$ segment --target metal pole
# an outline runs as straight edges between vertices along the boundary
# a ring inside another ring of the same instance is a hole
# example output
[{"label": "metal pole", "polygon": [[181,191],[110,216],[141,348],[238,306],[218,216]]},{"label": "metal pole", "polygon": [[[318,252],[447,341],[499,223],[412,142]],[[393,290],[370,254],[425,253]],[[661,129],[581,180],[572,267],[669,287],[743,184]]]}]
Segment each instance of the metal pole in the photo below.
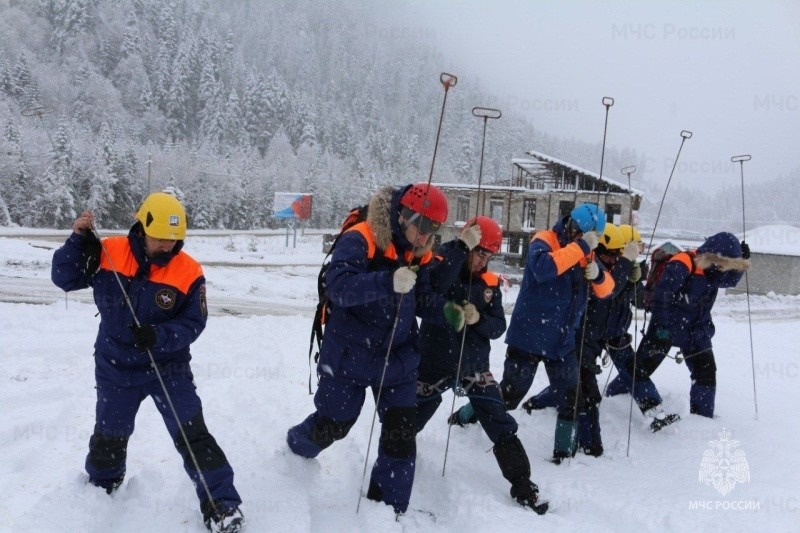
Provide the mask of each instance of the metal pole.
[{"label": "metal pole", "polygon": [[[478,199],[480,199],[482,180],[486,131],[488,119],[499,119],[502,115],[501,110],[489,108],[475,107],[472,110],[473,116],[483,119],[483,123],[482,140],[478,182]],[[462,335],[457,370],[455,375],[454,392],[452,400],[450,416],[452,416],[455,410],[455,387],[459,386],[461,367],[467,327],[466,323],[462,330]],[[442,471],[442,477],[446,476],[445,475],[452,425],[448,423],[448,431]],[[471,294],[471,288],[473,276],[471,265],[469,265],[469,278],[467,295]],[[476,206],[476,218],[483,213],[483,204],[479,201]],[[467,262],[471,261],[469,252],[467,256]]]},{"label": "metal pole", "polygon": [[[683,146],[686,140],[692,137],[692,132],[687,130],[682,130],[680,134],[682,140],[677,153],[660,203],[659,208],[648,245],[645,252],[646,256],[650,255],[653,241],[657,226],[669,186],[671,182]],[[631,398],[629,412],[628,437],[628,447],[626,453],[626,458],[629,454],[632,426],[632,418],[634,394],[636,379],[638,359],[638,348],[634,350],[633,367],[633,373],[631,377],[631,391],[630,389]],[[645,317],[643,323],[643,330],[647,325],[647,313],[645,309]]]},{"label": "metal pole", "polygon": [[[757,396],[755,372],[754,354],[750,300],[748,272],[745,270],[745,282],[747,302],[748,318],[751,358],[755,415],[756,420],[758,420]],[[731,162],[740,162],[740,168],[742,195],[742,242],[746,241],[745,203],[743,162],[751,160],[751,156],[747,154],[743,155],[731,157]]]},{"label": "metal pole", "polygon": [[605,144],[606,144],[607,128],[609,111],[610,107],[614,105],[614,98],[610,97],[603,97],[602,103],[605,107],[605,118],[603,139],[600,168],[599,179],[597,186],[597,206],[600,207],[600,196],[604,164]]},{"label": "metal pole", "polygon": [[[637,285],[634,283],[634,310],[633,314],[634,318],[634,347],[636,344],[636,338],[638,326],[638,319],[635,308]],[[632,190],[630,175],[636,171],[635,165],[621,168],[621,173],[627,176],[628,188]],[[609,371],[609,375],[607,377],[606,383],[603,389],[603,395],[605,396],[608,384],[613,373],[615,366],[612,366]],[[629,225],[633,227],[632,221],[633,201],[633,195],[631,192],[631,198],[629,208]],[[633,239],[633,232],[631,232],[631,239]]]},{"label": "metal pole", "polygon": [[633,226],[632,222],[633,202],[634,195],[632,191],[631,180],[631,174],[636,172],[636,166],[628,166],[621,169],[621,173],[627,175],[628,186],[631,197],[629,208],[629,225]]},{"label": "metal pole", "polygon": [[[363,492],[375,423],[377,417],[378,407],[382,394],[384,380],[393,341],[399,320],[399,316],[405,293],[400,296],[387,346],[384,365],[377,393],[375,396],[375,407],[373,413],[363,471],[361,484],[359,490],[359,496],[356,511],[358,515]],[[444,87],[444,95],[439,119],[432,161],[424,199],[423,200],[423,212],[419,215],[424,216],[427,205],[427,198],[431,183],[439,142],[448,92],[450,88],[456,86],[457,82],[457,76],[444,72],[440,74],[440,81]],[[413,251],[415,254],[417,247],[415,242]]]},{"label": "metal pole", "polygon": [[[637,299],[637,281],[634,285],[633,294],[633,305],[634,327],[633,343],[631,347],[634,351],[634,366],[633,370],[631,394],[629,409],[629,421],[632,420],[632,416],[634,396],[633,386],[635,383],[636,361],[635,349],[638,339],[638,318],[636,305]],[[636,166],[629,166],[621,169],[622,174],[627,174],[629,191],[631,188],[631,182],[630,175],[636,171]],[[633,195],[631,190],[631,204],[629,207],[629,224],[631,227],[631,240],[633,240],[633,227],[632,222],[633,200]],[[631,425],[629,422],[627,440],[626,457],[629,457],[631,438]],[[608,373],[610,378],[611,372]]]},{"label": "metal pole", "polygon": [[[581,336],[579,349],[577,373],[578,373],[573,410],[572,429],[573,435],[577,440],[577,435],[578,401],[580,397],[581,381],[581,373],[588,309],[592,291],[591,281],[586,281],[587,290],[584,311],[582,319]],[[604,159],[607,130],[608,116],[610,107],[614,105],[614,99],[610,97],[603,97],[602,103],[605,107],[605,116],[603,140],[601,154],[601,161],[599,179],[597,185],[597,209],[600,210],[600,197]],[[592,260],[594,262],[594,252],[591,252]]]},{"label": "metal pole", "polygon": [[653,229],[646,251],[646,255],[649,255],[651,250],[653,240],[663,207],[664,201],[672,178],[679,159],[680,154],[685,141],[693,136],[692,132],[684,129],[680,134],[682,139],[671,171],[660,203]]}]

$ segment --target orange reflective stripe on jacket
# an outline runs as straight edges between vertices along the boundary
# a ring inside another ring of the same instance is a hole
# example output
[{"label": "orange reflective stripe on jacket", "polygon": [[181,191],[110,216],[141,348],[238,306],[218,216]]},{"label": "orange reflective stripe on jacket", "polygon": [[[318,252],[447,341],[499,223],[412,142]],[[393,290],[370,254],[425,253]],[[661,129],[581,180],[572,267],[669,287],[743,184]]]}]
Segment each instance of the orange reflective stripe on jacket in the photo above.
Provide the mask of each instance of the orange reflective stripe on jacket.
[{"label": "orange reflective stripe on jacket", "polygon": [[[575,265],[580,263],[582,267],[586,266],[587,260],[582,248],[578,244],[573,242],[563,247],[559,243],[556,232],[550,230],[545,230],[536,233],[531,241],[538,239],[544,241],[552,249],[549,253],[555,264],[557,271],[557,275],[561,275]],[[593,251],[589,258],[593,258]]]},{"label": "orange reflective stripe on jacket", "polygon": [[102,246],[100,268],[113,272],[115,271],[121,275],[128,277],[133,277],[138,269],[138,263],[131,251],[127,236],[117,236],[103,239]]},{"label": "orange reflective stripe on jacket", "polygon": [[687,252],[679,252],[669,259],[669,261],[678,261],[682,263],[688,270],[690,274],[704,275],[704,270],[694,265],[693,258],[696,254],[696,251],[689,251]]},{"label": "orange reflective stripe on jacket", "polygon": [[489,271],[487,271],[481,274],[481,278],[488,287],[498,287],[499,285],[500,279],[498,275]]},{"label": "orange reflective stripe on jacket", "polygon": [[[367,244],[367,259],[372,259],[375,255],[377,248],[372,229],[368,222],[364,221],[353,226],[345,231],[357,231],[363,236]],[[394,244],[391,242],[387,249],[383,251],[383,256],[391,260],[398,261],[398,255]],[[433,258],[433,253],[428,250],[419,260],[420,265],[430,262]],[[404,263],[411,263],[414,257],[412,251],[406,251],[404,255]]]},{"label": "orange reflective stripe on jacket", "polygon": [[599,298],[605,298],[612,294],[615,287],[615,282],[609,271],[603,271],[603,280],[599,283],[592,282],[591,284],[592,290],[595,296]]},{"label": "orange reflective stripe on jacket", "polygon": [[[172,286],[184,294],[188,294],[190,287],[199,277],[203,276],[202,268],[198,262],[182,251],[175,256],[165,266],[151,265],[148,279],[153,282]],[[131,249],[126,236],[105,238],[102,242],[105,252],[101,253],[100,268],[110,271],[114,271],[126,277],[134,277],[138,269],[138,263]]]}]

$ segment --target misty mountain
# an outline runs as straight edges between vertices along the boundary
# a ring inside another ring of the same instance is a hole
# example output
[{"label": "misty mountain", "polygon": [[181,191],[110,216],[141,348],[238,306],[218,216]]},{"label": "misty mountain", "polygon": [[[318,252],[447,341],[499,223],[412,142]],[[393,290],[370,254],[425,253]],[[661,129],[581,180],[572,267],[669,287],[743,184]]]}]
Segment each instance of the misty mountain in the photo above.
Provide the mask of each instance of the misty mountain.
[{"label": "misty mountain", "polygon": [[[354,1],[308,1],[235,2],[131,0],[39,0],[35,2],[4,2],[0,13],[0,223],[65,228],[82,209],[93,208],[102,227],[128,227],[135,207],[148,190],[171,188],[186,202],[191,227],[245,229],[272,226],[271,205],[275,191],[314,193],[313,226],[335,226],[349,207],[363,202],[376,186],[427,180],[444,92],[438,74],[447,70],[447,59],[430,46],[384,32],[365,7]],[[477,183],[482,123],[470,114],[471,107],[491,104],[477,77],[464,72],[448,97],[433,181]],[[533,148],[598,172],[601,145],[547,136],[521,117],[510,113],[489,124],[483,182],[509,179],[512,159]],[[640,149],[608,147],[605,168],[616,170],[631,163],[643,168],[646,157]],[[638,180],[633,185],[646,191],[649,200],[659,197],[664,185]],[[680,212],[665,208],[664,219],[680,223]],[[706,207],[697,206],[708,218],[720,218]],[[689,192],[684,201],[698,198]]]}]

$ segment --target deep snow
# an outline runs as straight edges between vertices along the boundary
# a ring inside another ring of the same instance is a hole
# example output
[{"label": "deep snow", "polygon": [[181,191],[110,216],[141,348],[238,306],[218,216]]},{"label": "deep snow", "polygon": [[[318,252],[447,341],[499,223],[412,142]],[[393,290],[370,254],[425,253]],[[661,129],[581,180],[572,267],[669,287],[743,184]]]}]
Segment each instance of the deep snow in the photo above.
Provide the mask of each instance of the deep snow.
[{"label": "deep snow", "polygon": [[[795,297],[751,297],[759,415],[755,417],[745,296],[720,296],[715,314],[718,375],[717,416],[713,421],[688,414],[689,370],[667,359],[654,376],[668,409],[681,413],[683,420],[655,435],[648,432],[638,411],[634,410],[630,457],[626,457],[629,397],[605,398],[600,408],[606,454],[598,459],[581,455],[561,466],[550,465],[555,414],[551,409],[529,415],[515,410],[520,436],[531,458],[534,480],[551,504],[551,512],[541,517],[514,504],[490,450],[491,443],[478,427],[453,428],[445,478],[441,474],[451,396],[418,438],[418,463],[411,507],[436,513],[412,512],[395,523],[391,508],[365,500],[356,514],[373,405],[369,399],[350,435],[310,461],[292,455],[285,444],[285,431],[314,409],[307,391],[309,324],[316,295],[316,266],[322,258],[319,234],[300,237],[297,249],[285,249],[283,236],[189,236],[185,250],[205,263],[212,314],[205,332],[193,346],[193,367],[208,426],[233,464],[249,531],[487,531],[491,530],[612,531],[798,531],[800,519],[800,459],[796,445],[800,373],[797,357],[799,299]],[[3,423],[0,429],[0,529],[12,531],[204,531],[193,489],[152,401],[144,401],[129,448],[127,481],[113,497],[87,484],[83,464],[93,423],[94,398],[92,348],[98,321],[89,291],[71,295],[67,303],[49,283],[49,260],[58,239],[0,237],[0,320],[2,324],[0,396]],[[750,478],[724,494],[699,480],[700,465],[710,441],[719,441],[725,428],[747,459]],[[504,346],[501,339],[493,344],[492,367],[500,378]],[[532,393],[544,387],[544,372],[539,372]],[[513,287],[504,297],[509,305],[517,294]],[[262,266],[230,267],[228,262]]]}]

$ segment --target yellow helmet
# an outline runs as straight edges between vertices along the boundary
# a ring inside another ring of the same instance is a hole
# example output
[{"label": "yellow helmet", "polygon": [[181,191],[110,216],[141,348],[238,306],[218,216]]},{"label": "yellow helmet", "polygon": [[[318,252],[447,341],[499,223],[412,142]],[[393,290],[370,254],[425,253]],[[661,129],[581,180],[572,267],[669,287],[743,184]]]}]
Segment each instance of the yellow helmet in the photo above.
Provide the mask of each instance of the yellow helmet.
[{"label": "yellow helmet", "polygon": [[174,240],[184,240],[187,226],[185,210],[179,200],[173,195],[162,192],[156,192],[149,195],[142,203],[136,215],[136,219],[142,223],[146,235],[157,239]]},{"label": "yellow helmet", "polygon": [[642,242],[641,236],[638,230],[632,226],[627,224],[624,224],[619,226],[620,233],[624,244],[631,242]]},{"label": "yellow helmet", "polygon": [[606,223],[600,243],[608,250],[614,250],[623,248],[624,244],[621,233],[618,227],[611,223]]}]

